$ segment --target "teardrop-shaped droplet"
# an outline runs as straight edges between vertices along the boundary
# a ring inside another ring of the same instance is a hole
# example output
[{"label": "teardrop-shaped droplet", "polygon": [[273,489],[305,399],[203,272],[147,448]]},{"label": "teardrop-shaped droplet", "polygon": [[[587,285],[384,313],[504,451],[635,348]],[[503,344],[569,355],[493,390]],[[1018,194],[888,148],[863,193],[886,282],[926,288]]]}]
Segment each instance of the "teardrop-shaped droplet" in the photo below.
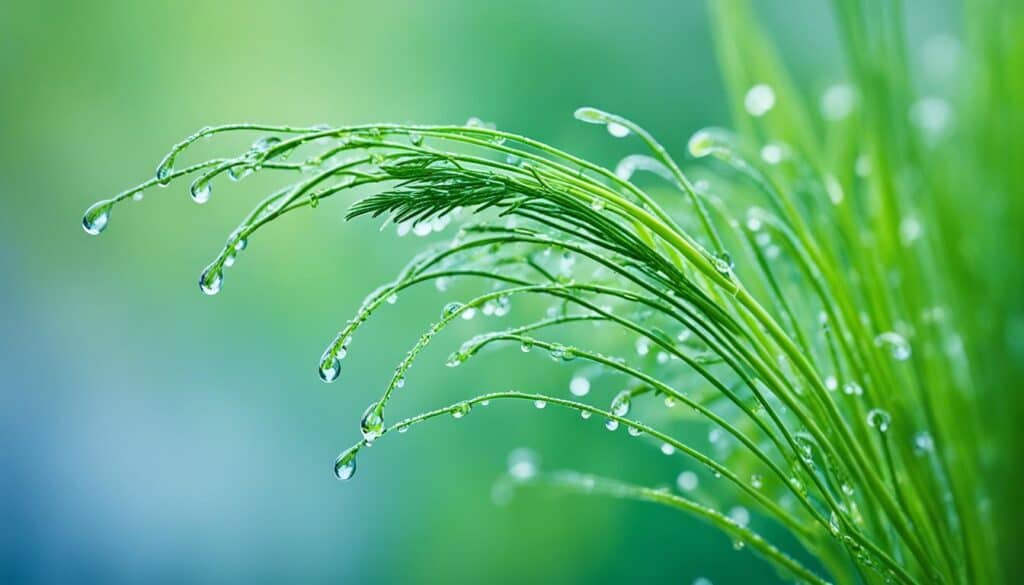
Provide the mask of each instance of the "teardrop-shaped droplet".
[{"label": "teardrop-shaped droplet", "polygon": [[641,429],[637,427],[630,425],[631,426],[627,426],[627,433],[631,436],[636,437],[641,435],[642,433]]},{"label": "teardrop-shaped droplet", "polygon": [[381,409],[378,403],[372,403],[365,411],[360,423],[360,429],[366,443],[370,444],[383,433],[383,419],[381,413]]},{"label": "teardrop-shaped droplet", "polygon": [[422,146],[424,139],[422,135],[418,133],[414,132],[410,132],[408,135],[408,139],[410,143],[414,146]]},{"label": "teardrop-shaped droplet", "polygon": [[623,125],[616,122],[611,121],[607,123],[607,130],[610,135],[617,138],[627,137],[630,133],[629,128]]},{"label": "teardrop-shaped droplet", "polygon": [[621,417],[625,416],[629,413],[631,406],[631,393],[627,390],[623,390],[616,395],[611,403],[610,410],[614,415]]},{"label": "teardrop-shaped droplet", "polygon": [[542,409],[546,408],[547,404],[548,403],[544,400],[540,399],[534,401],[534,406],[538,409]]},{"label": "teardrop-shaped droplet", "polygon": [[672,455],[675,451],[675,447],[668,443],[663,443],[660,448],[660,451],[665,455]]},{"label": "teardrop-shaped droplet", "polygon": [[731,256],[728,252],[722,252],[712,260],[716,270],[721,274],[726,276],[730,275],[734,267],[734,262]]},{"label": "teardrop-shaped droplet", "polygon": [[445,363],[446,367],[458,367],[465,361],[467,356],[462,352],[452,352],[448,357]]},{"label": "teardrop-shaped droplet", "polygon": [[758,474],[753,474],[750,479],[750,483],[752,487],[756,489],[760,489],[763,485],[763,477]]},{"label": "teardrop-shaped droplet", "polygon": [[334,473],[338,480],[348,480],[352,478],[356,470],[356,456],[360,448],[357,446],[349,449],[340,454],[336,459],[334,466]]},{"label": "teardrop-shaped droplet", "polygon": [[276,136],[266,136],[258,139],[253,143],[251,148],[254,152],[261,153],[268,151],[274,146],[278,144],[283,140]]},{"label": "teardrop-shaped droplet", "polygon": [[212,191],[212,182],[201,177],[191,184],[190,189],[191,198],[198,204],[203,204],[210,200],[209,199]]},{"label": "teardrop-shaped droplet", "polygon": [[885,433],[889,428],[891,420],[889,413],[884,410],[877,408],[872,408],[867,415],[867,422],[870,427],[875,428],[880,432]]},{"label": "teardrop-shaped droplet", "polygon": [[170,183],[170,178],[173,172],[174,157],[173,153],[165,157],[158,166],[155,173],[159,186],[166,186]]},{"label": "teardrop-shaped droplet", "polygon": [[105,229],[108,224],[111,210],[114,204],[114,200],[103,200],[94,204],[87,209],[82,220],[83,229],[90,235],[98,235]]},{"label": "teardrop-shaped droplet", "polygon": [[619,422],[614,419],[608,419],[605,423],[605,428],[609,431],[616,431],[619,426]]},{"label": "teardrop-shaped droplet", "polygon": [[318,370],[319,375],[322,381],[328,383],[334,382],[339,376],[341,371],[341,367],[340,360],[328,350],[324,355],[320,363]]},{"label": "teardrop-shaped droplet", "polygon": [[203,293],[210,296],[215,295],[220,292],[223,282],[223,276],[222,267],[212,264],[201,273],[199,280],[199,287]]},{"label": "teardrop-shaped droplet", "polygon": [[713,152],[718,146],[717,142],[712,133],[709,129],[702,129],[692,135],[687,144],[687,148],[692,157],[698,158],[702,158],[707,156]]},{"label": "teardrop-shaped droplet", "polygon": [[592,415],[592,411],[584,410],[580,412],[580,414],[581,418],[585,420],[589,419]]}]

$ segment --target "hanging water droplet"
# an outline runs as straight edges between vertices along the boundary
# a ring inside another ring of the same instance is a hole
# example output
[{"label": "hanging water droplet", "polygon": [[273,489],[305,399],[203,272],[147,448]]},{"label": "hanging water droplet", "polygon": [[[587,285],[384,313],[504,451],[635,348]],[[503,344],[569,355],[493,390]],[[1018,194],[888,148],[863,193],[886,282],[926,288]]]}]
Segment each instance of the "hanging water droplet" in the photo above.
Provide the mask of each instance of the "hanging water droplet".
[{"label": "hanging water droplet", "polygon": [[605,428],[609,431],[616,431],[619,426],[619,422],[614,419],[608,419],[605,423]]},{"label": "hanging water droplet", "polygon": [[640,428],[630,425],[627,428],[627,432],[630,436],[635,437],[639,436],[643,433]]},{"label": "hanging water droplet", "polygon": [[534,406],[538,409],[542,409],[546,408],[547,404],[548,403],[544,400],[540,399],[534,401]]},{"label": "hanging water droplet", "polygon": [[422,135],[418,133],[414,132],[410,132],[408,135],[408,139],[410,143],[414,146],[421,146],[424,140]]},{"label": "hanging water droplet", "polygon": [[392,305],[396,303],[398,299],[398,295],[395,293],[391,293],[386,299],[387,304],[391,304]]},{"label": "hanging water droplet", "polygon": [[334,464],[334,473],[337,479],[342,480],[348,480],[352,478],[356,470],[356,456],[360,447],[352,447],[339,455]]},{"label": "hanging water droplet", "polygon": [[867,415],[867,422],[870,427],[877,428],[879,432],[885,433],[889,427],[891,419],[889,413],[884,410],[877,408],[872,408]]},{"label": "hanging water droplet", "polygon": [[744,100],[744,106],[748,113],[755,117],[760,117],[764,115],[772,109],[776,102],[776,98],[775,93],[772,87],[766,84],[756,84],[749,89],[745,95]]},{"label": "hanging water droplet", "polygon": [[825,378],[824,383],[827,390],[831,391],[835,391],[838,387],[838,380],[834,375],[830,375]]},{"label": "hanging water droplet", "polygon": [[911,349],[909,344],[903,336],[897,333],[891,331],[882,333],[875,338],[875,345],[878,347],[887,347],[892,358],[897,361],[905,361],[911,357]]},{"label": "hanging water droplet", "polygon": [[666,396],[664,399],[664,404],[666,408],[670,408],[670,409],[675,407],[677,403],[675,398],[672,396]]},{"label": "hanging water droplet", "polygon": [[623,390],[615,396],[611,403],[610,409],[611,413],[617,416],[622,417],[626,416],[629,412],[631,407],[631,393],[627,390]]},{"label": "hanging water droplet", "polygon": [[83,229],[90,235],[98,235],[105,229],[109,222],[110,213],[114,203],[113,200],[103,200],[94,204],[87,209],[82,220]]},{"label": "hanging water droplet", "polygon": [[689,492],[693,490],[698,486],[699,480],[697,475],[692,471],[687,470],[682,472],[677,476],[676,483],[680,491],[685,492]]},{"label": "hanging water droplet", "polygon": [[461,310],[464,304],[457,302],[452,302],[445,305],[442,312],[442,318],[449,318],[453,316]]},{"label": "hanging water droplet", "polygon": [[199,280],[199,287],[204,294],[211,296],[220,292],[223,282],[223,273],[221,268],[215,264],[212,264],[201,273]]},{"label": "hanging water droplet", "polygon": [[466,402],[461,402],[451,408],[451,413],[453,418],[460,419],[467,415],[470,411],[471,407],[470,403]]},{"label": "hanging water droplet", "polygon": [[845,481],[841,483],[840,488],[843,493],[848,496],[852,496],[854,493],[854,489],[852,485]]},{"label": "hanging water droplet", "polygon": [[635,343],[635,347],[636,353],[640,356],[645,356],[649,353],[650,349],[650,341],[647,337],[642,337],[637,339]]},{"label": "hanging water droplet", "polygon": [[584,410],[580,412],[581,418],[585,420],[589,419],[592,415],[592,411]]},{"label": "hanging water droplet", "polygon": [[325,354],[320,363],[318,370],[319,376],[323,382],[330,383],[334,381],[339,377],[341,369],[340,360],[335,356],[331,354],[329,349]]},{"label": "hanging water droplet", "polygon": [[266,136],[258,139],[251,145],[251,150],[257,153],[262,153],[267,151],[282,141],[281,138],[274,136]]},{"label": "hanging water droplet", "polygon": [[360,429],[366,444],[370,444],[383,433],[383,420],[379,403],[372,403],[366,409],[360,423]]},{"label": "hanging water droplet", "polygon": [[533,477],[537,474],[539,467],[539,457],[535,452],[530,449],[521,447],[513,450],[509,453],[507,460],[507,469],[508,473],[513,479],[521,481],[529,479]]},{"label": "hanging water droplet", "polygon": [[445,363],[446,367],[457,367],[461,365],[465,360],[467,356],[461,352],[452,352],[448,357]]},{"label": "hanging water droplet", "polygon": [[520,348],[522,352],[526,353],[530,352],[533,346],[533,341],[529,339],[523,339],[520,345]]},{"label": "hanging water droplet", "polygon": [[198,204],[204,204],[209,200],[212,190],[212,183],[206,179],[201,177],[190,185],[190,195],[194,202]]},{"label": "hanging water droplet", "polygon": [[763,485],[763,477],[758,474],[753,474],[750,480],[751,486],[756,489],[760,489]]},{"label": "hanging water droplet", "polygon": [[139,191],[131,195],[133,201],[137,202],[142,201],[144,197],[144,193],[141,191]]},{"label": "hanging water droplet", "polygon": [[476,315],[477,311],[474,307],[469,307],[462,311],[461,318],[465,320],[469,320],[473,319]]},{"label": "hanging water droplet", "polygon": [[718,148],[716,139],[709,129],[702,129],[693,134],[689,140],[687,146],[689,153],[695,158],[702,158],[707,156],[713,152]]},{"label": "hanging water droplet", "polygon": [[760,154],[761,157],[764,162],[770,165],[775,165],[781,162],[784,156],[784,150],[779,144],[773,143],[769,143],[762,147]]},{"label": "hanging water droplet", "polygon": [[592,210],[598,212],[602,211],[605,207],[605,201],[599,198],[595,197],[591,202],[590,206]]},{"label": "hanging water droplet", "polygon": [[398,389],[404,388],[405,384],[405,379],[403,375],[402,377],[398,377],[394,382],[394,387]]},{"label": "hanging water droplet", "polygon": [[572,395],[579,397],[587,395],[590,390],[590,382],[585,376],[577,375],[570,380],[569,389]]},{"label": "hanging water droplet", "polygon": [[236,251],[242,251],[246,249],[248,242],[246,238],[240,238],[234,245]]},{"label": "hanging water droplet", "polygon": [[664,455],[672,455],[675,451],[675,447],[668,443],[662,443],[660,450]]}]

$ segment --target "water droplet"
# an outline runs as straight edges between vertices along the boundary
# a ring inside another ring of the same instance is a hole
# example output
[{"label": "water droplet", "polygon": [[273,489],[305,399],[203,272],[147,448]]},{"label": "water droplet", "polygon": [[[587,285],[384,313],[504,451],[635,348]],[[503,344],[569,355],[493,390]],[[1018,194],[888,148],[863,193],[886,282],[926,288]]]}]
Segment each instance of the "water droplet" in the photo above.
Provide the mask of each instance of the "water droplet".
[{"label": "water droplet", "polygon": [[569,388],[572,395],[580,397],[587,395],[590,390],[590,383],[588,379],[581,375],[576,375],[570,380]]},{"label": "water droplet", "polygon": [[257,153],[262,153],[267,151],[281,142],[281,138],[274,136],[266,136],[258,139],[251,145],[251,150]]},{"label": "water droplet", "polygon": [[397,378],[394,382],[394,387],[398,389],[404,388],[405,384],[405,380],[404,376]]},{"label": "water droplet", "polygon": [[891,331],[882,333],[875,338],[875,345],[878,347],[887,347],[892,358],[897,361],[905,361],[911,357],[911,349],[909,344],[903,336],[897,333]]},{"label": "water droplet", "polygon": [[605,423],[605,428],[610,431],[616,431],[619,426],[619,422],[614,419],[608,419]]},{"label": "water droplet", "polygon": [[927,431],[920,431],[914,435],[913,439],[914,453],[920,456],[930,453],[934,450],[934,441],[931,434]]},{"label": "water droplet", "polygon": [[580,414],[581,418],[585,420],[590,419],[592,415],[592,411],[584,410],[580,412]]},{"label": "water droplet", "polygon": [[523,339],[520,345],[520,348],[523,353],[527,353],[530,352],[533,346],[533,341],[529,339]]},{"label": "water droplet", "polygon": [[237,251],[242,251],[246,249],[248,242],[246,238],[241,238],[236,242],[234,246]]},{"label": "water droplet", "polygon": [[461,313],[461,318],[465,320],[469,320],[473,319],[476,315],[477,311],[474,307],[468,307]]},{"label": "water droplet", "polygon": [[453,316],[461,310],[464,304],[457,302],[452,302],[445,305],[442,311],[442,318],[449,318]]},{"label": "water droplet", "polygon": [[663,443],[660,448],[660,451],[665,455],[672,455],[675,451],[675,447],[668,443]]},{"label": "water droplet", "polygon": [[730,275],[734,267],[734,262],[731,256],[728,252],[722,252],[712,260],[716,270],[721,274],[726,276]]},{"label": "water droplet", "polygon": [[671,396],[666,396],[664,399],[664,404],[666,408],[673,408],[675,407],[677,403],[675,398]]},{"label": "water droplet", "polygon": [[132,196],[132,200],[137,202],[142,201],[144,197],[144,192],[140,191],[135,193]]},{"label": "water droplet", "polygon": [[900,239],[903,246],[908,247],[921,237],[924,230],[920,221],[914,216],[910,215],[902,219],[899,226]]},{"label": "water droplet", "polygon": [[853,88],[849,85],[844,83],[830,85],[823,93],[820,100],[820,108],[822,115],[826,120],[835,121],[841,120],[849,116],[852,112],[856,104],[857,95]]},{"label": "water droplet", "polygon": [[199,280],[199,287],[204,294],[211,296],[220,292],[223,282],[223,273],[221,267],[212,264],[201,273]]},{"label": "water droplet", "polygon": [[779,144],[773,143],[769,143],[762,147],[760,154],[761,157],[764,162],[770,165],[775,165],[781,162],[784,156],[784,150]]},{"label": "water droplet", "polygon": [[521,447],[513,450],[509,453],[507,460],[507,469],[508,473],[513,479],[521,481],[529,479],[533,477],[537,474],[539,467],[539,457],[535,452],[530,449]]},{"label": "water droplet", "polygon": [[760,117],[764,115],[773,108],[776,102],[775,92],[771,86],[764,84],[758,84],[751,87],[744,96],[744,106],[748,113],[755,117]]},{"label": "water droplet", "polygon": [[451,413],[453,418],[460,419],[467,415],[470,411],[471,407],[470,403],[466,402],[462,402],[457,404],[451,408]]},{"label": "water droplet", "polygon": [[360,447],[352,447],[339,455],[336,460],[334,466],[334,473],[338,480],[348,480],[352,478],[356,470],[356,456]]},{"label": "water droplet", "polygon": [[884,410],[877,408],[872,408],[867,415],[867,422],[870,427],[877,428],[879,432],[885,433],[889,429],[891,418],[889,413]]},{"label": "water droplet", "polygon": [[331,355],[330,350],[325,354],[320,363],[318,370],[319,375],[322,381],[329,383],[333,382],[339,377],[341,369],[340,360],[335,356]]},{"label": "water droplet", "polygon": [[630,425],[627,428],[627,433],[631,436],[636,437],[641,435],[643,431],[637,427]]},{"label": "water droplet", "polygon": [[104,200],[96,203],[89,207],[85,213],[82,222],[83,228],[89,235],[98,235],[105,229],[109,222],[110,213],[114,203],[112,200]]},{"label": "water droplet", "polygon": [[534,401],[534,407],[538,409],[542,409],[546,408],[547,404],[548,403],[544,400],[539,399]]},{"label": "water droplet", "polygon": [[693,490],[698,486],[699,480],[697,475],[692,471],[682,471],[677,477],[676,483],[680,491],[685,492],[689,492]]},{"label": "water droplet", "polygon": [[446,367],[457,367],[461,365],[466,359],[466,355],[461,352],[452,352],[448,357],[445,363]]},{"label": "water droplet", "polygon": [[204,204],[209,200],[212,190],[212,182],[201,177],[191,184],[190,189],[190,195],[194,202],[198,204]]},{"label": "water droplet", "polygon": [[713,585],[712,581],[710,579],[703,577],[698,577],[693,581],[692,585]]},{"label": "water droplet", "polygon": [[852,381],[844,384],[843,387],[843,392],[848,395],[852,395],[859,396],[863,394],[863,388],[856,382]]},{"label": "water droplet", "polygon": [[935,138],[941,135],[951,123],[953,116],[953,111],[950,103],[941,97],[929,96],[916,101],[912,106],[910,112],[910,120],[929,138]]},{"label": "water droplet", "polygon": [[418,147],[422,145],[424,140],[422,135],[415,132],[410,132],[408,135],[408,139],[411,145]]},{"label": "water droplet", "polygon": [[386,300],[387,303],[392,305],[396,303],[398,299],[398,295],[394,293],[393,293],[387,297]]},{"label": "water droplet", "polygon": [[852,485],[845,481],[841,483],[840,488],[843,493],[848,496],[852,496],[854,493],[854,489]]},{"label": "water droplet", "polygon": [[627,390],[623,390],[616,395],[611,403],[610,409],[611,413],[617,416],[622,417],[626,416],[629,412],[631,407],[631,393]]},{"label": "water droplet", "polygon": [[728,517],[737,525],[745,527],[749,524],[750,518],[750,513],[744,506],[733,506],[728,513]]},{"label": "water droplet", "polygon": [[751,486],[756,489],[760,489],[763,485],[763,477],[758,474],[753,474],[750,479]]},{"label": "water droplet", "polygon": [[702,158],[707,156],[719,148],[717,140],[709,129],[702,129],[693,134],[689,140],[687,146],[689,153],[696,158]]},{"label": "water droplet", "polygon": [[366,409],[360,423],[360,429],[366,444],[370,444],[383,433],[383,420],[379,403],[372,403]]},{"label": "water droplet", "polygon": [[637,339],[635,343],[635,347],[636,353],[640,356],[645,356],[649,353],[650,349],[650,341],[647,337],[642,337]]},{"label": "water droplet", "polygon": [[610,135],[617,138],[627,137],[630,133],[630,130],[625,126],[621,124],[614,122],[607,122],[607,130]]},{"label": "water droplet", "polygon": [[834,375],[830,375],[825,378],[824,383],[827,390],[831,391],[835,391],[838,387],[838,380]]}]

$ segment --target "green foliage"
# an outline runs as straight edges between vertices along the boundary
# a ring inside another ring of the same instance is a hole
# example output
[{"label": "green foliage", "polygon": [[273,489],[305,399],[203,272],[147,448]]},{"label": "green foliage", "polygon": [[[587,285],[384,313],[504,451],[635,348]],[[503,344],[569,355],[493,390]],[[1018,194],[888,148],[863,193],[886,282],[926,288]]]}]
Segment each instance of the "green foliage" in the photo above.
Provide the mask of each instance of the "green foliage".
[{"label": "green foliage", "polygon": [[[338,128],[297,128],[241,124],[203,129],[174,147],[151,180],[89,209],[84,224],[91,234],[105,229],[113,206],[147,188],[192,176],[191,196],[202,204],[223,174],[237,180],[253,173],[287,173],[300,178],[266,198],[244,219],[199,279],[204,293],[219,292],[226,269],[262,227],[293,212],[312,209],[341,192],[368,186],[379,189],[352,206],[347,217],[384,216],[405,229],[435,231],[454,221],[462,226],[455,238],[416,257],[394,282],[375,291],[327,347],[319,365],[321,379],[337,380],[349,341],[370,315],[404,290],[424,283],[479,280],[487,291],[444,307],[438,320],[417,340],[360,421],[362,440],[340,455],[334,469],[340,480],[353,477],[359,449],[384,436],[441,415],[460,418],[487,403],[520,399],[570,409],[651,441],[667,454],[689,457],[715,489],[691,494],[693,479],[680,480],[681,495],[568,471],[509,470],[508,486],[541,484],[665,504],[704,518],[800,582],[825,579],[747,528],[747,508],[787,529],[839,583],[994,582],[999,576],[991,508],[992,487],[981,449],[1000,444],[984,418],[985,385],[998,378],[971,367],[984,331],[968,321],[977,298],[960,283],[972,262],[957,245],[964,202],[956,187],[978,179],[1021,215],[1011,192],[1021,185],[1020,169],[972,161],[955,144],[990,145],[1003,139],[1020,154],[1021,135],[937,119],[926,111],[918,127],[907,122],[907,112],[947,104],[921,101],[912,92],[897,7],[837,1],[838,21],[849,48],[850,83],[835,88],[823,117],[808,109],[742,0],[712,2],[725,80],[731,88],[738,131],[703,129],[689,143],[705,179],[693,182],[653,136],[630,120],[587,107],[575,115],[643,148],[612,171],[549,145],[474,121],[464,126],[367,125]],[[513,304],[523,324],[470,338],[446,362],[454,368],[490,345],[544,351],[558,362],[588,363],[595,376],[624,380],[628,388],[602,408],[584,401],[590,383],[577,384],[573,400],[537,392],[488,392],[388,425],[388,406],[417,357],[449,324],[477,313],[505,315]],[[241,155],[176,168],[176,162],[198,139],[253,130],[264,136]],[[1020,89],[1021,68],[999,85],[982,46],[977,58],[978,95],[960,96],[965,113]],[[680,429],[696,424],[711,429],[707,445],[679,439]],[[607,348],[579,330],[582,325],[615,332]],[[1013,10],[994,2],[982,18],[997,18]],[[532,320],[530,298],[543,298],[547,310]],[[871,28],[876,9],[892,20]]]}]

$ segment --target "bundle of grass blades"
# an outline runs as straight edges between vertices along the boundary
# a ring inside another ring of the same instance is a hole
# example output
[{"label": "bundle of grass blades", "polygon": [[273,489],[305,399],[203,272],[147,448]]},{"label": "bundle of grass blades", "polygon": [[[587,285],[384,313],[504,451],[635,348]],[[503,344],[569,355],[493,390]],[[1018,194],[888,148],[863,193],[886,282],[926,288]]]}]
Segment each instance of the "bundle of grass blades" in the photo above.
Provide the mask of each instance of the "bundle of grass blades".
[{"label": "bundle of grass blades", "polygon": [[[437,319],[411,347],[380,395],[369,404],[360,422],[361,440],[338,456],[336,477],[351,479],[361,447],[430,419],[467,416],[477,405],[513,400],[566,409],[643,438],[718,482],[714,490],[695,492],[696,471],[679,476],[679,494],[570,471],[539,472],[528,458],[511,467],[507,481],[656,502],[704,518],[793,579],[804,582],[924,583],[997,582],[1001,576],[992,511],[996,465],[1010,457],[1006,429],[992,423],[988,400],[1020,374],[1022,347],[1012,334],[1024,329],[1021,276],[989,273],[983,259],[1000,250],[1009,266],[1021,266],[1022,244],[996,225],[1022,218],[1022,90],[1024,86],[1021,9],[995,1],[975,3],[964,94],[942,98],[917,96],[906,62],[899,6],[886,1],[836,1],[837,22],[848,51],[849,80],[826,91],[820,112],[807,108],[742,0],[711,2],[720,45],[721,69],[731,92],[736,130],[702,129],[688,142],[694,182],[652,135],[629,119],[588,107],[575,114],[638,149],[611,170],[549,145],[475,121],[461,126],[372,125],[304,128],[240,124],[205,128],[174,147],[157,168],[156,177],[86,211],[84,229],[95,235],[107,226],[113,206],[153,185],[191,179],[190,194],[200,204],[209,198],[214,181],[260,173],[288,173],[293,182],[259,202],[199,277],[203,293],[216,294],[236,257],[264,226],[361,186],[376,192],[352,205],[347,217],[385,217],[405,229],[433,231],[455,221],[461,225],[456,238],[416,256],[394,281],[373,292],[328,345],[318,364],[324,382],[337,380],[349,341],[374,312],[409,287],[462,281],[479,283],[478,295],[442,307]],[[546,313],[513,312],[516,325],[475,336],[450,355],[446,365],[456,367],[487,347],[542,351],[593,376],[614,375],[628,382],[615,396],[596,396],[586,375],[574,377],[569,398],[549,392],[492,390],[395,422],[387,415],[411,365],[450,323],[478,312],[501,315],[530,298],[545,298]],[[179,166],[193,142],[227,133],[255,133],[260,139],[238,156]],[[820,561],[821,575],[747,527],[751,512],[779,524]],[[586,335],[566,344],[563,332],[584,323],[609,332],[613,343],[591,348]],[[707,426],[708,445],[680,440],[683,426]],[[1000,125],[984,123],[993,107],[1002,113]],[[967,186],[989,193],[981,203]],[[1009,341],[984,350],[992,337]],[[668,415],[683,406],[690,417]]]}]

